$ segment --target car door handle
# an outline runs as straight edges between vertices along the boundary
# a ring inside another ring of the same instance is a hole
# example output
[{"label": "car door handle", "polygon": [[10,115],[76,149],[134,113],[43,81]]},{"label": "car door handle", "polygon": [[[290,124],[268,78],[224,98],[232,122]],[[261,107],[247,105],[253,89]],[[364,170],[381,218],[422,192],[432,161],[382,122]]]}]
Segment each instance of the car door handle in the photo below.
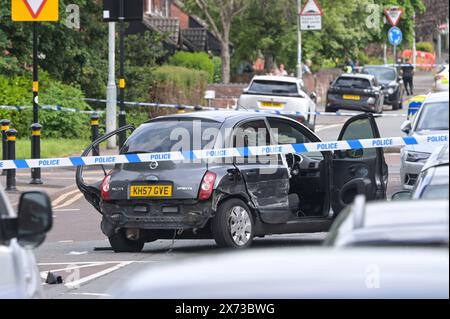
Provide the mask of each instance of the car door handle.
[{"label": "car door handle", "polygon": [[256,170],[249,170],[245,172],[245,175],[248,176],[254,176],[258,175],[258,170],[254,169]]}]

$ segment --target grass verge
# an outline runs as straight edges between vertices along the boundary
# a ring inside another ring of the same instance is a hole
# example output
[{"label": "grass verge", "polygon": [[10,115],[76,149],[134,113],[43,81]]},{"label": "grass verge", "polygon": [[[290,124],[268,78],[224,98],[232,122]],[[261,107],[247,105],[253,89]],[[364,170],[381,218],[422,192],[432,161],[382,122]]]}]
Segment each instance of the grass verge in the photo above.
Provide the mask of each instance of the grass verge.
[{"label": "grass verge", "polygon": [[[65,157],[69,155],[81,155],[85,148],[90,144],[89,140],[81,139],[41,139],[41,158]],[[30,159],[31,151],[31,141],[27,139],[21,139],[16,141],[16,159]]]}]

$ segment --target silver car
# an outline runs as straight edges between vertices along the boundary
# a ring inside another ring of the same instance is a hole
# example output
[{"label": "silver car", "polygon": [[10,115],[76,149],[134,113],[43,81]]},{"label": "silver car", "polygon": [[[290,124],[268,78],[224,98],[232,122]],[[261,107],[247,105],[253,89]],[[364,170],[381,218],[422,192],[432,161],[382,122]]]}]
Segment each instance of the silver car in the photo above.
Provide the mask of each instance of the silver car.
[{"label": "silver car", "polygon": [[[283,114],[296,120],[305,125],[313,131],[315,128],[316,116],[312,114],[305,115],[305,113],[316,112],[316,105],[315,101],[316,97],[316,93],[307,94],[302,80],[293,77],[277,76],[255,76],[252,80],[248,88],[244,89],[243,94],[238,99],[237,109],[271,111],[277,111],[292,114]],[[297,111],[303,114],[295,114]]]},{"label": "silver car", "polygon": [[421,171],[419,178],[413,190],[405,190],[395,193],[392,197],[393,200],[424,199],[449,199],[449,146],[445,144],[442,148],[438,148],[431,156]]},{"label": "silver car", "polygon": [[15,214],[8,200],[2,190],[0,191],[0,299],[16,299],[43,298],[43,293],[41,287],[41,280],[36,263],[34,255],[31,249],[41,244],[45,238],[45,234],[49,231],[52,225],[52,213],[50,199],[44,193],[34,192],[30,192],[22,194],[19,204],[18,214]]},{"label": "silver car", "polygon": [[[413,138],[422,135],[444,134],[449,132],[449,96],[447,91],[442,93],[437,93],[429,94],[412,122],[408,120],[401,125],[401,130]],[[417,145],[408,145],[401,149],[401,160],[400,177],[404,188],[409,189],[413,188],[425,163],[436,148],[436,145],[430,144],[421,144]]]}]

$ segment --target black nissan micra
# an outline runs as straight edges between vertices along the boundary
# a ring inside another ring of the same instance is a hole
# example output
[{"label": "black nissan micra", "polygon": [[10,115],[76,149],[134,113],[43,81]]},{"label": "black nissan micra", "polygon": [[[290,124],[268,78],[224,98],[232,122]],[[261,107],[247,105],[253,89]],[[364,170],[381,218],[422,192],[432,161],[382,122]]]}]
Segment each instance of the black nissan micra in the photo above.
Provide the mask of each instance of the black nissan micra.
[{"label": "black nissan micra", "polygon": [[[323,152],[301,153],[293,147],[291,154],[253,156],[246,151],[234,153],[235,157],[205,160],[195,160],[195,150],[217,150],[225,148],[240,148],[321,142],[315,134],[302,124],[283,116],[260,113],[233,111],[200,111],[155,118],[143,124],[135,130],[131,126],[122,128],[97,140],[83,153],[84,157],[100,143],[125,130],[133,131],[120,151],[121,155],[132,156],[148,153],[159,153],[179,151],[183,154],[192,154],[189,161],[181,159],[167,161],[163,156],[150,162],[140,163],[116,164],[109,172],[105,169],[105,179],[91,185],[86,184],[83,178],[83,168],[79,167],[76,175],[77,185],[86,198],[102,215],[101,230],[108,237],[114,252],[141,252],[145,243],[161,239],[214,239],[220,247],[244,248],[249,246],[254,238],[272,234],[324,232],[328,230],[335,217],[357,194],[364,193],[369,200],[384,199],[386,194],[388,172],[382,149],[371,149],[329,152],[329,143],[323,142]],[[343,128],[338,140],[349,140],[380,137],[374,118],[369,113],[350,118]]]}]

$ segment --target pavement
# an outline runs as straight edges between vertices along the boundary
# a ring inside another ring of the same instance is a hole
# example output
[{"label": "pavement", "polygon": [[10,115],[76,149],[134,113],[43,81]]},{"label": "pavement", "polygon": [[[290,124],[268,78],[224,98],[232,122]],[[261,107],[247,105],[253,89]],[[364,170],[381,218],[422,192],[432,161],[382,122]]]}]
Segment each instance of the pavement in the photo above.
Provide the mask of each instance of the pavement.
[{"label": "pavement", "polygon": [[[43,283],[49,270],[64,278],[64,283],[57,285],[42,284],[47,298],[101,298],[108,297],[111,290],[141,269],[177,262],[184,259],[225,253],[217,248],[213,240],[161,240],[146,244],[142,253],[127,253],[115,254],[111,249],[107,239],[100,230],[100,215],[83,197],[76,187],[74,168],[42,170],[43,185],[30,185],[30,171],[21,169],[17,174],[17,192],[8,192],[7,194],[13,204],[17,204],[21,192],[32,190],[43,190],[50,195],[54,209],[54,226],[48,235],[44,244],[35,251]],[[254,245],[251,249],[293,247],[320,245],[327,233],[301,234],[269,236],[256,239]],[[343,117],[318,117],[317,134],[325,140],[335,140],[347,118]],[[390,172],[388,193],[391,194],[401,189],[399,175],[400,159],[398,153],[387,153],[386,158]],[[399,128],[404,118],[380,118],[377,120],[382,137],[403,136]],[[419,74],[416,80],[417,94],[425,93],[431,88],[432,76],[428,74]],[[87,181],[95,182],[103,178],[103,172],[98,169],[87,169],[84,175]],[[5,186],[5,177],[0,177],[1,184]],[[390,109],[386,107],[386,113],[393,113]],[[406,109],[394,113],[406,113]],[[115,153],[114,149],[107,153]]]}]

